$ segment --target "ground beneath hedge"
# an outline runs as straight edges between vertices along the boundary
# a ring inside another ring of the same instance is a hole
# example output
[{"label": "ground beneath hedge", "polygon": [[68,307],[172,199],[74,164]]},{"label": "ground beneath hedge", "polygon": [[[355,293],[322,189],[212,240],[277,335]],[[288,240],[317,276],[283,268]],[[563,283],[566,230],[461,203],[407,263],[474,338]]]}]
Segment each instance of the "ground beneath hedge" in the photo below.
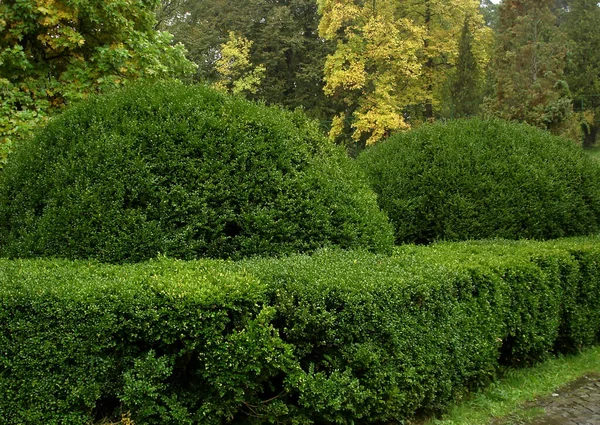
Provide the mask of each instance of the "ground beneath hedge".
[{"label": "ground beneath hedge", "polygon": [[600,425],[600,374],[594,374],[585,376],[570,384],[558,390],[550,396],[540,398],[525,405],[522,412],[514,416],[527,417],[526,411],[538,411],[543,412],[530,420],[519,419],[513,416],[493,423],[496,425]]}]

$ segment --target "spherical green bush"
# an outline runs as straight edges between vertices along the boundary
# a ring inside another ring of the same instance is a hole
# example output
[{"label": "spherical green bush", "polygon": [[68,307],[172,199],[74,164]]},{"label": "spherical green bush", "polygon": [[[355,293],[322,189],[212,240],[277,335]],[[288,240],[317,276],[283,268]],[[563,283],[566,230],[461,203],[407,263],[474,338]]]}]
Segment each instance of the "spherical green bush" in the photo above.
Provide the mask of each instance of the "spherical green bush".
[{"label": "spherical green bush", "polygon": [[94,258],[107,262],[141,261],[161,254],[184,259],[203,257],[226,258],[307,252],[327,246],[387,251],[393,246],[393,231],[385,214],[380,211],[374,194],[353,162],[321,136],[316,126],[299,113],[290,113],[227,96],[205,87],[190,87],[175,83],[162,83],[157,85],[136,85],[103,97],[98,97],[72,108],[53,120],[34,138],[17,149],[0,175],[0,254],[11,257],[53,256],[71,258]]},{"label": "spherical green bush", "polygon": [[412,131],[396,135],[364,152],[357,160],[367,175],[378,197],[381,208],[386,211],[395,227],[397,242],[426,243],[437,240],[465,240],[497,237],[511,239],[546,239],[597,232],[600,227],[600,167],[577,146],[568,141],[553,136],[546,132],[524,125],[493,120],[487,121],[473,119],[427,125]]}]

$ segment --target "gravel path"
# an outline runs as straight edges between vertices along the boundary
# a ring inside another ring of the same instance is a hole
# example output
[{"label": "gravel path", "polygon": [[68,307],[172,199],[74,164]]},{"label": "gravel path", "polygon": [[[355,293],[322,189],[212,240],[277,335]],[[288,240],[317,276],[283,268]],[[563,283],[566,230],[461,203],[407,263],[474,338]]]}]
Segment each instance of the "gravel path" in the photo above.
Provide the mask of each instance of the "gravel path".
[{"label": "gravel path", "polygon": [[528,404],[525,408],[543,408],[545,412],[542,416],[538,416],[533,421],[526,423],[529,425],[600,425],[600,375],[588,375],[562,388],[550,396],[542,398]]}]

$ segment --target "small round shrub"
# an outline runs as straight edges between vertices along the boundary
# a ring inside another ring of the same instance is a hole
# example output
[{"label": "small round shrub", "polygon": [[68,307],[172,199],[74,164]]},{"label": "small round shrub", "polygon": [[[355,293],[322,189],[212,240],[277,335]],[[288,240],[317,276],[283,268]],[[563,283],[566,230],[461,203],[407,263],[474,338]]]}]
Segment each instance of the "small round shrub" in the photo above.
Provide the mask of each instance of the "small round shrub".
[{"label": "small round shrub", "polygon": [[49,256],[71,258],[93,258],[108,262],[141,261],[161,254],[182,259],[203,257],[226,258],[308,252],[327,246],[387,251],[393,246],[393,231],[385,214],[380,211],[374,194],[353,162],[321,136],[317,126],[299,113],[291,113],[227,96],[206,87],[191,87],[172,82],[153,85],[138,85],[77,105],[53,120],[31,140],[21,145],[10,158],[0,177],[0,254],[11,257]]},{"label": "small round shrub", "polygon": [[524,239],[549,239],[574,235],[583,235],[598,231],[600,227],[600,167],[577,146],[570,142],[529,126],[496,120],[470,119],[427,125],[412,131],[395,135],[362,153],[357,162],[366,173],[378,197],[381,208],[386,211],[395,227],[397,243],[427,243],[438,240],[464,240],[489,238]]}]

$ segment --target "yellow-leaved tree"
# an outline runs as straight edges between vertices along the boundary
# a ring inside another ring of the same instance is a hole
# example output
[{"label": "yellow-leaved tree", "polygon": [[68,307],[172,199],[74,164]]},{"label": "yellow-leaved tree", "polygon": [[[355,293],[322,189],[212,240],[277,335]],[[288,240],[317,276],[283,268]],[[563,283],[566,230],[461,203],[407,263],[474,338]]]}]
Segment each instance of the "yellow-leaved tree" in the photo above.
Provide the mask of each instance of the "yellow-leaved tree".
[{"label": "yellow-leaved tree", "polygon": [[218,89],[235,94],[256,93],[265,74],[266,68],[261,64],[254,66],[250,60],[250,52],[253,42],[243,37],[236,35],[235,32],[231,31],[227,42],[221,45],[221,55],[215,64],[215,68],[219,76],[219,78],[214,85]]},{"label": "yellow-leaved tree", "polygon": [[353,0],[318,0],[321,17],[320,34],[324,39],[337,41],[336,51],[326,59],[325,70],[325,94],[343,100],[346,108],[334,118],[330,132],[330,138],[334,139],[350,131],[352,139],[360,144],[374,144],[394,131],[410,128],[410,121],[405,115],[408,105],[422,105],[424,119],[434,118],[434,107],[439,104],[458,55],[460,37],[467,17],[475,40],[473,53],[482,67],[488,61],[492,36],[481,15],[478,0],[413,0],[400,2],[396,0],[376,0],[358,3]]},{"label": "yellow-leaved tree", "polygon": [[[453,72],[459,53],[459,45],[465,22],[468,22],[470,32],[473,38],[472,53],[482,71],[489,61],[493,40],[492,30],[486,26],[481,12],[479,0],[411,0],[401,3],[402,15],[422,29],[422,39],[418,55],[421,65],[421,72],[418,78],[411,81],[412,85],[407,88],[406,95],[411,98],[411,104],[421,106],[422,119],[431,120],[436,116],[436,111],[440,108],[449,79]],[[480,83],[473,80],[472,84]]]},{"label": "yellow-leaved tree", "polygon": [[337,40],[337,46],[335,52],[327,58],[325,66],[325,91],[327,95],[340,98],[346,106],[346,111],[340,113],[334,118],[329,137],[335,139],[350,127],[352,132],[352,138],[359,143],[371,144],[386,136],[389,132],[407,127],[403,117],[403,109],[408,103],[402,92],[412,79],[419,77],[420,69],[417,54],[420,44],[421,30],[408,19],[400,17],[398,13],[398,2],[393,0],[380,0],[375,4],[358,5],[352,0],[319,0],[319,10],[322,16],[319,29],[321,36],[328,40]]}]

